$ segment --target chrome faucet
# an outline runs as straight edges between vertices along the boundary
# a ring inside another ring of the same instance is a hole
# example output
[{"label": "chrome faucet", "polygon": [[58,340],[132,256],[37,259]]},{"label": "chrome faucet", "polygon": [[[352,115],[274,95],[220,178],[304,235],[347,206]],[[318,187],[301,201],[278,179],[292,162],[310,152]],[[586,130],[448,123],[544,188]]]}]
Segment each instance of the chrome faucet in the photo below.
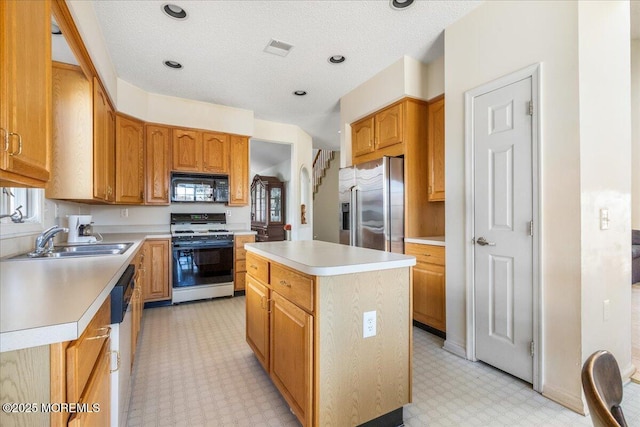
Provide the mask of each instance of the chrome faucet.
[{"label": "chrome faucet", "polygon": [[69,232],[69,228],[60,227],[55,225],[45,230],[36,238],[34,251],[28,254],[31,257],[35,257],[40,256],[48,252],[52,252],[54,248],[53,238],[57,233],[62,232]]}]

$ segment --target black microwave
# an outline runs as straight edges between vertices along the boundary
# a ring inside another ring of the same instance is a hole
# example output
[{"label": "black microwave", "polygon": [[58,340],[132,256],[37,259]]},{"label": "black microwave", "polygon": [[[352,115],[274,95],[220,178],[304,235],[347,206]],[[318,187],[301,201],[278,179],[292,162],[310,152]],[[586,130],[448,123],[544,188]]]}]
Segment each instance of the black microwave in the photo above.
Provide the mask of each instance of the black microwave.
[{"label": "black microwave", "polygon": [[174,172],[171,176],[171,203],[228,203],[229,199],[229,191],[228,176],[224,175],[217,175],[178,173]]}]

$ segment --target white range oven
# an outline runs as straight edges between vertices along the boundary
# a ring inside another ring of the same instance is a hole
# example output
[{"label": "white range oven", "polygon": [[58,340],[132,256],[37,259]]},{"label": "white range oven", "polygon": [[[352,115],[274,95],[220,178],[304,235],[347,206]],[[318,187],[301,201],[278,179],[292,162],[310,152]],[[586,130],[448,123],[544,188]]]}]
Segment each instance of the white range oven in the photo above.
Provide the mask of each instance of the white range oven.
[{"label": "white range oven", "polygon": [[200,214],[184,213],[172,213],[170,217],[171,221],[172,247],[173,294],[172,302],[177,303],[218,297],[233,296],[233,252],[234,238],[233,233],[224,229],[226,222],[226,217],[224,213],[204,213]]}]

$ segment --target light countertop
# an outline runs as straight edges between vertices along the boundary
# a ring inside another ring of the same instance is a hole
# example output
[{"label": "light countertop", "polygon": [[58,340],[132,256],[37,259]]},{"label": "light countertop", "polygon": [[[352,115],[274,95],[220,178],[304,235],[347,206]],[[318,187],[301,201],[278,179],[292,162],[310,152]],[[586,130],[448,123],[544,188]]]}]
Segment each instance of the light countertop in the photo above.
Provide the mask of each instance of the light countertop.
[{"label": "light countertop", "polygon": [[292,241],[251,243],[244,245],[248,251],[264,257],[309,275],[328,276],[414,266],[416,262],[415,257],[411,256],[369,249],[313,240],[307,241]]},{"label": "light countertop", "polygon": [[170,238],[170,234],[108,234],[104,235],[104,242],[131,242],[135,243],[123,254],[103,256],[54,259],[0,260],[0,352],[15,350],[77,339],[106,299],[122,274],[146,238]]},{"label": "light countertop", "polygon": [[445,236],[431,236],[427,237],[406,238],[404,239],[405,243],[409,243],[424,244],[438,246],[445,246]]}]

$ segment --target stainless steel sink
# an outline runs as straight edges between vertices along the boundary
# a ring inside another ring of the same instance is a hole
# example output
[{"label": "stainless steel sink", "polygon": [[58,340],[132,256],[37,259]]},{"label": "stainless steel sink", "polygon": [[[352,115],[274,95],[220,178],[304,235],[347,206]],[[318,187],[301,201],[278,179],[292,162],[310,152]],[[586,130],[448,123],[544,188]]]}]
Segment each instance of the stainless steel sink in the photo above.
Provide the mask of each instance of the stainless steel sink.
[{"label": "stainless steel sink", "polygon": [[125,253],[133,244],[131,241],[126,243],[103,243],[91,244],[69,245],[59,246],[55,247],[53,251],[34,256],[27,253],[8,258],[7,260],[47,259],[56,258],[87,257],[93,256],[118,255]]}]

